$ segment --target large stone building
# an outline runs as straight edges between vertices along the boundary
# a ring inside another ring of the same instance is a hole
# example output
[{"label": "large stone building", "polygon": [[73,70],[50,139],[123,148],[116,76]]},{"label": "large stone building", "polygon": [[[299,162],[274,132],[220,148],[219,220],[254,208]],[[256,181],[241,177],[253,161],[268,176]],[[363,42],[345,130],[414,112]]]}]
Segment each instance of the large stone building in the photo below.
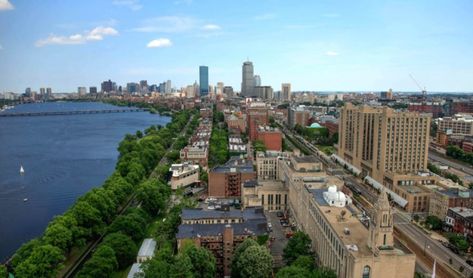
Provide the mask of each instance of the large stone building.
[{"label": "large stone building", "polygon": [[243,158],[233,157],[223,165],[215,167],[209,172],[208,179],[208,192],[209,196],[221,198],[225,198],[229,197],[234,198],[240,198],[241,194],[241,185],[243,181],[256,179],[256,173],[253,168],[252,161]]},{"label": "large stone building", "polygon": [[282,181],[268,180],[249,180],[242,183],[242,197],[241,199],[243,208],[250,207],[262,207],[268,211],[278,211],[283,210],[285,211],[288,207],[288,189]]},{"label": "large stone building", "polygon": [[367,219],[358,217],[355,213],[357,209],[351,206],[349,199],[344,194],[333,189],[330,190],[315,188],[303,182],[296,181],[289,187],[290,204],[291,210],[300,228],[308,234],[312,241],[312,245],[320,264],[334,270],[338,277],[378,277],[397,278],[401,277],[410,278],[414,276],[415,260],[415,255],[396,248],[393,243],[393,217],[386,193],[382,192],[378,202],[375,206],[374,215],[367,228],[362,222],[367,223]]},{"label": "large stone building", "polygon": [[247,61],[243,63],[242,70],[242,76],[241,91],[241,95],[245,97],[250,97],[254,96],[254,70],[252,62],[248,61]]},{"label": "large stone building", "polygon": [[286,159],[289,157],[289,153],[278,152],[274,151],[267,151],[265,152],[257,152],[256,157],[256,164],[257,174],[258,180],[275,180],[279,179],[279,164],[280,160]]},{"label": "large stone building", "polygon": [[348,102],[341,110],[339,126],[338,156],[359,170],[362,176],[369,176],[410,202],[406,210],[410,212],[428,212],[430,192],[423,189],[421,185],[435,184],[437,177],[428,174],[427,167],[427,161],[429,141],[430,115],[413,112],[401,112],[385,107],[355,106]]},{"label": "large stone building", "polygon": [[216,259],[217,271],[219,277],[229,276],[231,271],[231,261],[233,256],[233,252],[238,246],[242,242],[249,237],[256,239],[256,237],[267,234],[267,221],[262,208],[249,208],[242,210],[218,211],[208,211],[196,209],[183,209],[181,215],[182,222],[178,228],[178,232],[176,236],[179,250],[182,247],[184,240],[191,240],[197,245],[205,248],[212,252]]},{"label": "large stone building", "polygon": [[466,114],[456,114],[452,117],[446,117],[437,119],[438,127],[439,131],[445,132],[449,135],[473,135],[473,116]]}]

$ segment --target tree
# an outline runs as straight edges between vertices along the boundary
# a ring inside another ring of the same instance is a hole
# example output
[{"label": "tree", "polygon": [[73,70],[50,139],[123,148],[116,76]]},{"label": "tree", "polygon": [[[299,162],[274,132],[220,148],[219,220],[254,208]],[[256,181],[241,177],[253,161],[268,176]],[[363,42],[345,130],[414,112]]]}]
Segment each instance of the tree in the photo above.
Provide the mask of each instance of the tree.
[{"label": "tree", "polygon": [[100,245],[95,252],[91,258],[85,263],[83,268],[77,275],[78,278],[92,278],[90,277],[99,278],[106,278],[110,277],[113,272],[117,269],[118,265],[113,249],[107,245]]},{"label": "tree", "polygon": [[131,213],[119,216],[115,220],[109,227],[108,232],[112,233],[117,232],[121,232],[124,234],[129,236],[136,242],[140,240],[145,236],[146,220],[140,215],[136,213]]},{"label": "tree", "polygon": [[441,230],[443,226],[443,221],[439,218],[433,215],[430,215],[426,217],[426,219],[425,223],[433,230]]},{"label": "tree", "polygon": [[239,257],[236,263],[239,271],[240,271],[240,277],[257,278],[261,278],[270,277],[272,273],[273,260],[271,255],[266,247],[257,245],[258,246],[251,246],[245,249],[245,250]]},{"label": "tree", "polygon": [[178,254],[175,259],[175,262],[171,265],[169,273],[169,277],[182,278],[194,278],[193,274],[192,269],[193,268],[191,260],[188,256],[183,254]]},{"label": "tree", "polygon": [[320,267],[316,269],[312,272],[311,278],[337,278],[336,272],[331,269],[324,267]]},{"label": "tree", "polygon": [[294,266],[290,265],[292,266],[287,266],[279,270],[276,275],[276,278],[303,278],[310,277],[311,273],[308,269],[302,267]]},{"label": "tree", "polygon": [[193,244],[185,247],[182,253],[186,255],[190,258],[192,265],[192,270],[194,277],[199,278],[211,278],[215,277],[216,271],[216,262],[215,258],[212,253],[206,249],[201,247],[197,247]]},{"label": "tree", "polygon": [[48,244],[43,245],[35,248],[29,257],[18,265],[15,270],[15,277],[21,278],[38,277],[55,277],[62,266],[61,262],[65,259],[64,258],[62,251],[58,248]]},{"label": "tree", "polygon": [[69,228],[65,226],[60,223],[56,223],[52,222],[46,229],[44,234],[43,239],[46,243],[50,244],[59,248],[65,253],[72,245],[73,241],[73,236],[72,232]]},{"label": "tree", "polygon": [[6,267],[4,265],[0,265],[0,278],[7,278],[8,276],[8,271]]},{"label": "tree", "polygon": [[315,261],[313,257],[309,256],[301,255],[303,256],[300,256],[290,265],[293,266],[304,268],[309,270],[313,270],[315,266]]},{"label": "tree", "polygon": [[240,276],[240,270],[237,263],[241,255],[245,250],[251,246],[258,246],[258,243],[252,239],[251,238],[247,238],[240,244],[238,246],[235,250],[233,254],[232,263],[232,277],[237,278],[241,277]]},{"label": "tree", "polygon": [[288,242],[286,246],[283,251],[283,257],[287,264],[291,264],[293,262],[300,256],[313,256],[313,253],[311,249],[311,240],[308,235],[301,231],[297,231],[294,235]]},{"label": "tree", "polygon": [[137,246],[130,237],[121,233],[111,233],[105,237],[102,244],[110,247],[114,250],[118,265],[118,269],[122,269],[133,263],[138,250]]},{"label": "tree", "polygon": [[148,180],[141,184],[140,188],[138,190],[138,200],[142,203],[142,208],[152,216],[157,215],[160,210],[164,209],[168,198],[170,194],[170,188],[166,185],[156,180]]},{"label": "tree", "polygon": [[35,249],[41,245],[41,243],[39,239],[33,239],[23,244],[15,253],[12,258],[11,263],[11,265],[15,270],[18,265],[24,261],[29,258],[33,251]]}]

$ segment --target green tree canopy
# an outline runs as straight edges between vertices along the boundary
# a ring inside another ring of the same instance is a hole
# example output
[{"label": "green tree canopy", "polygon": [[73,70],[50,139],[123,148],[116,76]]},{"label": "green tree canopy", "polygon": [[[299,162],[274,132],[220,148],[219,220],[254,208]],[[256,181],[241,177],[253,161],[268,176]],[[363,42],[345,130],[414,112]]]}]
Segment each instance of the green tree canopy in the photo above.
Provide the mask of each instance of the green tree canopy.
[{"label": "green tree canopy", "polygon": [[100,245],[95,252],[91,258],[85,263],[83,268],[77,275],[78,278],[106,278],[111,277],[111,275],[118,267],[118,265],[114,250],[110,246],[106,245]]},{"label": "green tree canopy", "polygon": [[125,268],[133,263],[137,253],[139,252],[137,246],[130,237],[121,233],[111,233],[105,237],[102,243],[103,245],[107,245],[114,250],[118,265],[118,268],[122,269]]},{"label": "green tree canopy", "polygon": [[141,184],[140,188],[138,190],[138,199],[141,203],[142,207],[145,211],[151,215],[157,215],[159,211],[165,207],[167,200],[170,195],[170,188],[166,185],[157,180],[148,180]]},{"label": "green tree canopy", "polygon": [[238,261],[241,255],[248,247],[253,246],[258,246],[259,244],[254,240],[250,238],[247,238],[240,244],[238,246],[235,250],[233,254],[232,262],[231,267],[232,272],[231,274],[233,278],[239,278],[240,276],[240,270],[238,265]]},{"label": "green tree canopy", "polygon": [[283,257],[287,264],[291,264],[300,256],[313,256],[313,253],[311,249],[311,240],[308,235],[301,231],[297,231],[294,235],[288,242],[286,246],[283,251]]},{"label": "green tree canopy", "polygon": [[266,246],[251,246],[245,249],[245,250],[239,257],[236,263],[239,271],[240,271],[240,277],[255,278],[262,278],[271,277],[272,273],[273,259]]},{"label": "green tree canopy", "polygon": [[211,278],[215,277],[216,271],[216,262],[215,258],[211,252],[206,249],[201,247],[197,247],[193,244],[185,247],[182,253],[186,255],[190,258],[192,265],[192,270],[194,277],[199,278]]},{"label": "green tree canopy", "polygon": [[63,252],[58,248],[48,244],[44,244],[34,249],[29,257],[18,265],[15,270],[15,277],[21,278],[40,277],[55,277],[62,266],[61,262],[64,260]]},{"label": "green tree canopy", "polygon": [[279,270],[276,275],[276,278],[305,278],[310,277],[311,273],[312,272],[307,269],[302,267],[294,266],[286,266]]}]

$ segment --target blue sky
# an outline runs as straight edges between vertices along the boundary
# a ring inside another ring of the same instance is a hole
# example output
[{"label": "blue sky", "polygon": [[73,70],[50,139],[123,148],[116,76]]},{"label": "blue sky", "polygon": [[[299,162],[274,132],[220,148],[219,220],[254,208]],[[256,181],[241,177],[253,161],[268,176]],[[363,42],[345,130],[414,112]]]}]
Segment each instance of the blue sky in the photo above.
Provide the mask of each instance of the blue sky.
[{"label": "blue sky", "polygon": [[290,82],[294,90],[330,91],[335,90],[385,90],[392,87],[395,91],[418,91],[408,74],[412,74],[429,91],[473,91],[473,1],[374,1],[333,1],[241,0],[237,1],[209,0],[97,0],[93,1],[83,0],[40,1],[0,0],[0,91],[23,92],[25,88],[52,87],[54,92],[76,91],[78,86],[99,86],[101,81],[109,78],[119,84],[146,79],[151,84],[171,79],[176,88],[198,80],[198,65],[208,65],[211,85],[221,81],[240,91],[242,63],[248,58],[255,64],[255,74],[260,74],[263,85],[270,85],[278,91],[281,83]]}]

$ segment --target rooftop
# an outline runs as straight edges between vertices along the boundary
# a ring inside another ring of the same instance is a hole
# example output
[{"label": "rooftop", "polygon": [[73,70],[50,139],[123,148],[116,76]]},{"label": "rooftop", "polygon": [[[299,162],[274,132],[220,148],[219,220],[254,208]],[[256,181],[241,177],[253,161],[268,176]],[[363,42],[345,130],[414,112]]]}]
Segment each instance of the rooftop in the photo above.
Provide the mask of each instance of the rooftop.
[{"label": "rooftop", "polygon": [[260,206],[255,208],[247,208],[243,210],[235,210],[237,209],[226,211],[211,210],[193,209],[183,209],[181,215],[181,219],[184,220],[212,219],[241,218],[245,220],[258,219],[266,219],[264,215],[263,210]]},{"label": "rooftop", "polygon": [[141,268],[141,263],[134,263],[131,268],[127,276],[127,278],[134,278],[135,276],[135,274],[141,273],[143,272]]},{"label": "rooftop", "polygon": [[155,246],[156,248],[156,242],[154,239],[150,238],[145,238],[140,248],[138,253],[138,257],[150,257],[154,256]]},{"label": "rooftop", "polygon": [[464,207],[453,207],[448,209],[451,210],[463,217],[466,218],[473,218],[473,209],[468,208]]},{"label": "rooftop", "polygon": [[[314,199],[323,215],[326,219],[336,234],[354,257],[358,257],[373,256],[372,250],[368,247],[369,231],[360,221],[357,216],[359,212],[358,209],[350,205],[343,207],[337,207],[329,206],[322,194],[328,190],[326,189],[311,189],[305,188],[313,195]],[[406,253],[396,248],[391,251],[400,254]],[[342,220],[341,214],[342,210],[346,212],[346,213]],[[344,233],[348,228],[349,234]]]},{"label": "rooftop", "polygon": [[243,173],[249,173],[254,172],[253,165],[251,161],[251,160],[246,159],[238,157],[239,156],[234,156],[229,159],[224,165],[217,166],[211,170],[213,171],[211,172],[222,173],[236,172]]}]

